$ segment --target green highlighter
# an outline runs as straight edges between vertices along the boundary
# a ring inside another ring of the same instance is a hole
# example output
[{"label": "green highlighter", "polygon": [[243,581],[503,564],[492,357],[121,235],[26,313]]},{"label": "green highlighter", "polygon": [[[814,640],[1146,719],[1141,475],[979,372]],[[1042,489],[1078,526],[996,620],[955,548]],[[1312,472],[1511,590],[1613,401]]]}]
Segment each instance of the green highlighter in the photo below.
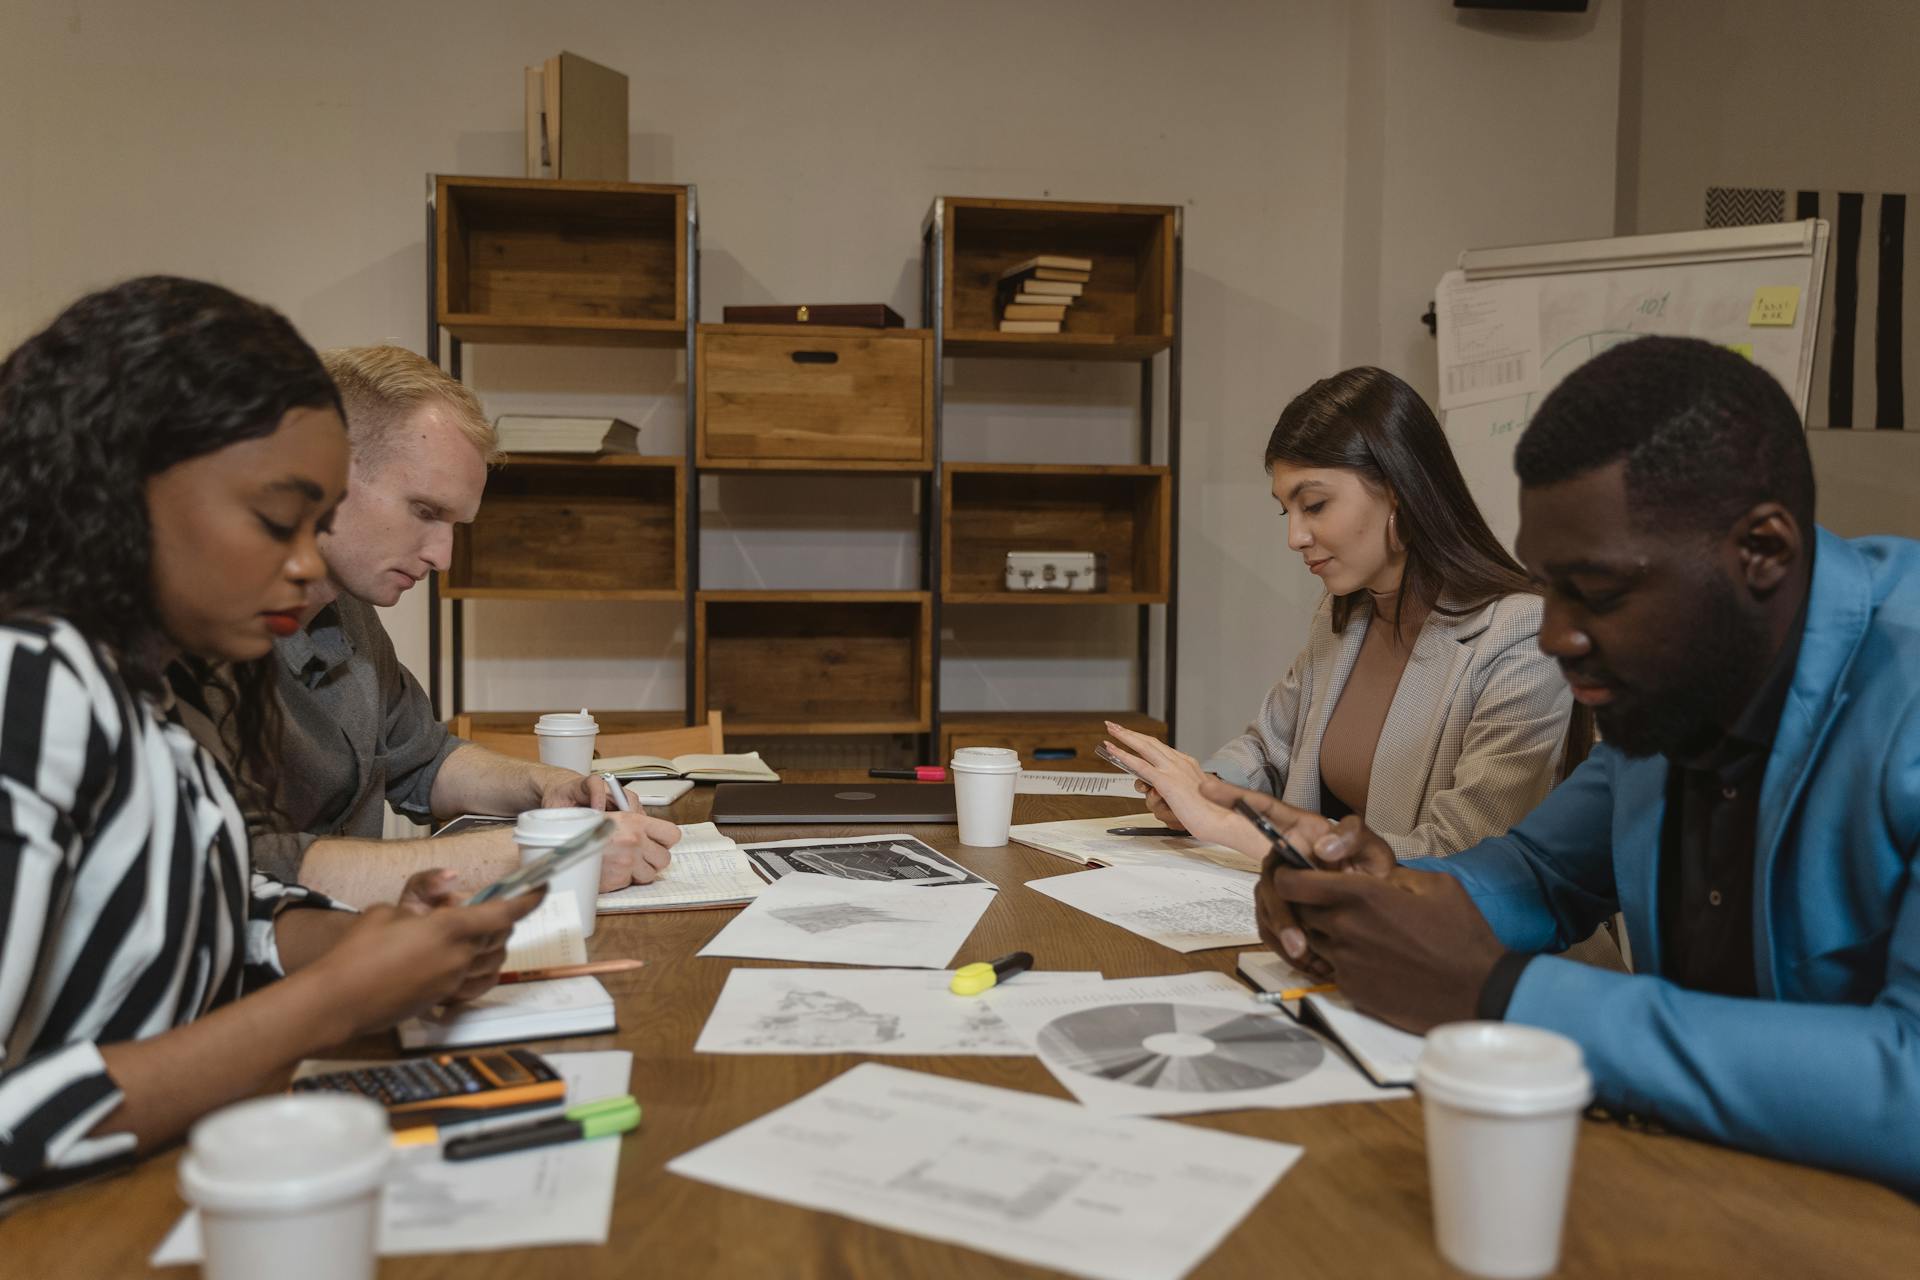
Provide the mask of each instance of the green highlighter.
[{"label": "green highlighter", "polygon": [[442,1154],[447,1160],[465,1160],[531,1149],[561,1143],[623,1134],[639,1127],[642,1109],[633,1095],[622,1095],[576,1106],[567,1110],[563,1116],[524,1126],[454,1139],[443,1145]]}]

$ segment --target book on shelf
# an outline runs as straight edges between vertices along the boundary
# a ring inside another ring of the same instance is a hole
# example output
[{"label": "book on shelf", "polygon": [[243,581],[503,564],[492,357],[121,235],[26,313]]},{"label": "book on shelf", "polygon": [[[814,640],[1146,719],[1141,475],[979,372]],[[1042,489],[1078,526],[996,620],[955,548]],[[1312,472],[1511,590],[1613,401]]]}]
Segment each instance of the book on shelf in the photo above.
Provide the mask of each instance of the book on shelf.
[{"label": "book on shelf", "polygon": [[1072,273],[1066,276],[1049,274],[1038,277],[1045,279],[1068,279],[1085,281],[1091,273],[1093,266],[1092,258],[1042,253],[1002,272],[1002,280],[1014,278],[1028,272],[1061,272]]},{"label": "book on shelf", "polygon": [[1078,300],[1068,296],[1041,294],[1022,289],[1017,291],[1013,290],[1002,290],[997,299],[998,305],[1039,305],[1061,307],[1071,306]]},{"label": "book on shelf", "polygon": [[779,782],[779,775],[767,766],[757,751],[737,754],[687,754],[672,758],[642,755],[596,758],[593,763],[594,770],[612,773],[619,780],[683,779],[718,782]]},{"label": "book on shelf", "polygon": [[683,910],[737,906],[754,899],[766,884],[743,849],[710,822],[683,825],[681,839],[672,847],[669,865],[654,881],[600,894],[596,903],[598,913],[623,913],[662,910]]},{"label": "book on shelf", "polygon": [[501,415],[495,423],[500,449],[507,453],[567,453],[571,454],[634,453],[639,452],[639,433],[637,428],[621,419],[608,417],[579,417],[548,415]]},{"label": "book on shelf", "polygon": [[1067,309],[1065,305],[1038,305],[1015,302],[1010,302],[1002,308],[1002,320],[1064,321]]},{"label": "book on shelf", "polygon": [[1067,299],[1078,298],[1084,292],[1084,283],[1080,282],[1036,278],[1029,276],[1018,280],[1002,282],[1002,290],[1017,289],[1025,295],[1048,295]]},{"label": "book on shelf", "polygon": [[729,306],[723,307],[723,322],[729,324],[804,324],[882,328],[904,328],[904,317],[884,303],[863,304],[823,304]]},{"label": "book on shelf", "polygon": [[1000,320],[997,331],[1005,333],[1047,334],[1056,334],[1062,332],[1062,322],[1058,320]]}]

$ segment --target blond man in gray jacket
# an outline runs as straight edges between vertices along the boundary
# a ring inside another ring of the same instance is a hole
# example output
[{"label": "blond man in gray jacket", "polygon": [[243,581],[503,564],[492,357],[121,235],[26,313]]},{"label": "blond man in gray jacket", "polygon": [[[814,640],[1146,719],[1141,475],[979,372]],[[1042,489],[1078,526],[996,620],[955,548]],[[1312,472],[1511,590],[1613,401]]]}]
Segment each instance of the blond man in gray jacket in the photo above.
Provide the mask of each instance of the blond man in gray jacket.
[{"label": "blond man in gray jacket", "polygon": [[1583,752],[1586,735],[1569,729],[1573,703],[1567,685],[1537,644],[1542,605],[1522,569],[1488,531],[1431,410],[1407,384],[1378,368],[1356,368],[1320,381],[1287,406],[1268,441],[1264,461],[1287,522],[1287,544],[1328,587],[1304,648],[1245,732],[1202,762],[1151,739],[1110,724],[1123,759],[1141,772],[1150,807],[1161,820],[1211,839],[1222,811],[1197,799],[1205,774],[1274,795],[1293,808],[1334,818],[1357,813],[1403,857],[1451,854],[1508,829],[1545,797],[1566,762],[1568,743]]}]

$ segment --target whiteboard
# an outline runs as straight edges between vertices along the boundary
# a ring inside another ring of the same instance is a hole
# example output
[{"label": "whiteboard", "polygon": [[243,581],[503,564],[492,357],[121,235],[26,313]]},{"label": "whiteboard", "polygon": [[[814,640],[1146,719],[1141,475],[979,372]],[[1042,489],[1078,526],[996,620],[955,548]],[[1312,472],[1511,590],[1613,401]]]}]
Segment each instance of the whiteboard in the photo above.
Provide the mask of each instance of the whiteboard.
[{"label": "whiteboard", "polygon": [[[1694,336],[1738,349],[1782,382],[1804,421],[1826,258],[1828,223],[1810,218],[1801,222],[1463,252],[1458,269],[1443,276],[1436,294],[1443,407],[1444,426],[1467,483],[1495,535],[1511,549],[1518,529],[1518,484],[1512,466],[1514,445],[1542,399],[1572,370],[1618,343],[1649,335]],[[1749,323],[1759,289],[1797,289],[1797,306],[1791,324],[1756,325]],[[1475,311],[1468,301],[1504,308],[1505,328],[1485,308]]]}]

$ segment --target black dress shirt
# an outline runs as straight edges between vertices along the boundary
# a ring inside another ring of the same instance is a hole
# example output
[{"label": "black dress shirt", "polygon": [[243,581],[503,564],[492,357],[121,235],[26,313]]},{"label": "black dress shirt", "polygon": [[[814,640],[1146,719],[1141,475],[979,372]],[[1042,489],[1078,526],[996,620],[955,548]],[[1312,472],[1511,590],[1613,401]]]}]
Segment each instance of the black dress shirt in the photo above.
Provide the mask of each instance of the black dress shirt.
[{"label": "black dress shirt", "polygon": [[[1682,988],[1748,998],[1757,994],[1753,928],[1758,803],[1767,763],[1796,668],[1806,617],[1805,604],[1762,684],[1731,727],[1716,741],[1683,759],[1670,757],[1667,803],[1662,826],[1657,915],[1664,974]],[[1483,1019],[1502,1019],[1531,954],[1510,951],[1499,960],[1481,988],[1476,1014]]]}]

